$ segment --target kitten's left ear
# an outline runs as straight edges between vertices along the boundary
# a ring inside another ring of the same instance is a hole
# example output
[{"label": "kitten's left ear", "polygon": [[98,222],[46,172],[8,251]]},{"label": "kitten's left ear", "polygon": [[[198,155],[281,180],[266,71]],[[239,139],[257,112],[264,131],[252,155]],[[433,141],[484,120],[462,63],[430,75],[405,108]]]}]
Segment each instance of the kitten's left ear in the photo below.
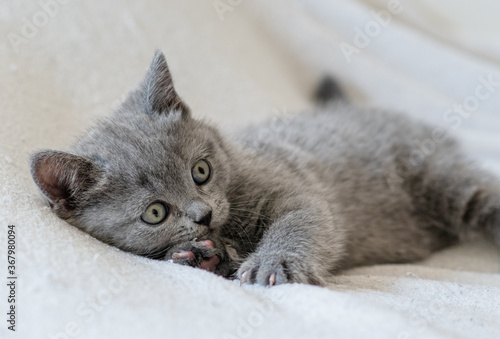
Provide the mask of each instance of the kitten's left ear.
[{"label": "kitten's left ear", "polygon": [[184,115],[189,115],[189,109],[176,92],[174,86],[172,78],[165,57],[161,51],[157,50],[155,54],[152,62],[144,80],[141,86],[141,90],[144,97],[144,102],[147,107],[146,108],[149,112],[164,113],[174,110],[180,111]]},{"label": "kitten's left ear", "polygon": [[88,198],[88,193],[98,182],[102,176],[100,169],[90,160],[73,154],[56,151],[42,151],[32,156],[31,161],[31,173],[34,180],[56,214],[63,219],[67,219],[77,214],[79,210],[85,203]]}]

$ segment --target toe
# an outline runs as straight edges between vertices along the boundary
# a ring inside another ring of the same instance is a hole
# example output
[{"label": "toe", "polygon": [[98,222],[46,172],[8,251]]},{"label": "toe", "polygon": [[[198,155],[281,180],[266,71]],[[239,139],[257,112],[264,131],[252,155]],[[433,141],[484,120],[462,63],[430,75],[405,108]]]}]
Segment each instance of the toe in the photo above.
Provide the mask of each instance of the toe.
[{"label": "toe", "polygon": [[195,258],[195,256],[193,252],[189,251],[182,251],[180,252],[174,253],[172,254],[172,258],[177,259],[189,259],[191,260]]},{"label": "toe", "polygon": [[204,241],[199,241],[198,243],[203,246],[211,248],[214,248],[215,246],[213,241],[209,240],[202,240]]},{"label": "toe", "polygon": [[217,255],[212,257],[206,260],[201,261],[199,268],[212,272],[215,272],[215,270],[220,261],[220,260]]}]

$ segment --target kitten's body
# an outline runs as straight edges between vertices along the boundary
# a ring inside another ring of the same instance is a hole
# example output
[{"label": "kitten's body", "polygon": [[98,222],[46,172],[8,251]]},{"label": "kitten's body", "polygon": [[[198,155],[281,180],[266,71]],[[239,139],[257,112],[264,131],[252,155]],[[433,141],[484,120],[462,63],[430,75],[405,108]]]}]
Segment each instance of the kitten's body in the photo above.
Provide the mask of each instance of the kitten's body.
[{"label": "kitten's body", "polygon": [[[175,93],[162,54],[157,54],[145,81],[110,119],[97,126],[77,143],[70,154],[50,151],[37,154],[32,161],[33,176],[54,209],[61,217],[104,241],[141,255],[171,258],[180,263],[198,266],[200,262],[218,256],[211,268],[221,275],[230,276],[237,270],[237,276],[254,283],[269,284],[297,281],[318,284],[340,269],[365,264],[411,261],[424,258],[434,251],[452,243],[467,230],[486,231],[497,237],[500,226],[500,186],[495,178],[474,168],[463,158],[454,142],[427,126],[398,115],[358,108],[340,101],[320,107],[314,112],[285,120],[269,130],[268,125],[246,129],[233,141],[223,139],[215,129],[190,117],[188,110]],[[137,218],[148,205],[159,200],[169,205],[169,217],[157,227],[146,226]],[[212,174],[208,182],[198,186],[193,184],[189,171],[198,159],[206,159],[211,166]],[[212,240],[215,246],[203,246],[195,240]],[[199,222],[208,212],[210,216],[208,224]],[[421,143],[428,145],[428,153],[421,150]],[[268,129],[264,137],[260,131]]]}]

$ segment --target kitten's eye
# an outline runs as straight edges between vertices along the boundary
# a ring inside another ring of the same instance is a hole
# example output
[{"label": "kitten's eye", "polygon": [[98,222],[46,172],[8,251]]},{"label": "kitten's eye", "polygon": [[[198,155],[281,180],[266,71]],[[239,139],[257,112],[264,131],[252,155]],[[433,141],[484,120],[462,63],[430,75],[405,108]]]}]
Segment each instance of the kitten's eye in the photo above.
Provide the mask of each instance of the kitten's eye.
[{"label": "kitten's eye", "polygon": [[168,207],[164,204],[161,202],[154,202],[148,206],[144,212],[141,216],[141,220],[146,223],[151,225],[155,225],[160,223],[165,220],[168,214]]},{"label": "kitten's eye", "polygon": [[210,174],[211,169],[207,161],[204,160],[200,160],[193,166],[192,171],[192,176],[194,181],[197,185],[201,185],[208,181]]}]

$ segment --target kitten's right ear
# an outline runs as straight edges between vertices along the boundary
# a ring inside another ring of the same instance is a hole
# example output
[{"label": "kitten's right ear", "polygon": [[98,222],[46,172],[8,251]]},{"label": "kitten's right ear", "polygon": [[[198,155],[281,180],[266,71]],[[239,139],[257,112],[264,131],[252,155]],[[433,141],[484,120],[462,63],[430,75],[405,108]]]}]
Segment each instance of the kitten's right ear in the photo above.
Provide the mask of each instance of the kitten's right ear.
[{"label": "kitten's right ear", "polygon": [[185,103],[182,100],[175,90],[171,74],[164,55],[161,51],[157,50],[154,56],[149,69],[140,87],[140,91],[143,97],[143,102],[145,105],[146,111],[153,113],[167,114],[173,110],[181,112],[186,117],[189,113],[189,109]]},{"label": "kitten's right ear", "polygon": [[94,163],[87,159],[79,156],[63,152],[55,151],[43,151],[35,154],[31,158],[31,173],[34,180],[54,211],[63,219],[67,219],[73,216],[81,205],[85,200],[86,192],[96,184],[101,176],[101,172]]}]

